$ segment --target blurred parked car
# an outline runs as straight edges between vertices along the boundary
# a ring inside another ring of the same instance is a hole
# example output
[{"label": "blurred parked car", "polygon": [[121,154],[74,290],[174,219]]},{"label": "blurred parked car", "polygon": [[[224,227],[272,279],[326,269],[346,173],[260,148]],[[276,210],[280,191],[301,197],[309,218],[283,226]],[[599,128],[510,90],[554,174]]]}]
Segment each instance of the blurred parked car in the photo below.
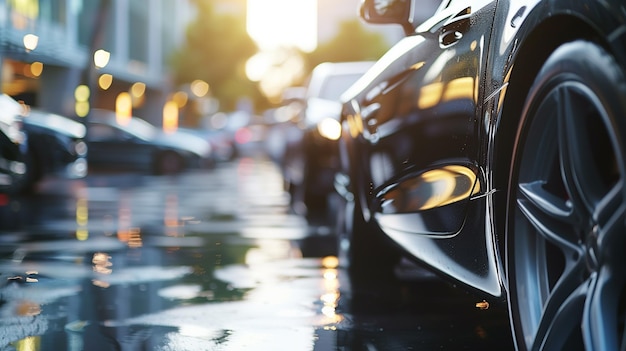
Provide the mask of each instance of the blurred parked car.
[{"label": "blurred parked car", "polygon": [[253,116],[249,123],[237,129],[234,135],[234,138],[239,156],[256,157],[266,157],[266,152],[265,141],[267,136],[268,126],[259,116]]},{"label": "blurred parked car", "polygon": [[180,132],[190,133],[207,141],[211,146],[213,157],[216,162],[232,161],[236,158],[238,153],[234,139],[230,133],[223,129],[212,129],[190,128],[179,128]]},{"label": "blurred parked car", "polygon": [[[268,126],[265,142],[265,148],[270,159],[272,161],[284,172],[286,171],[284,163],[287,154],[290,150],[290,147],[301,140],[302,136],[302,131],[296,123],[292,121],[286,121],[282,122],[276,123]],[[288,179],[289,177],[283,174],[283,178]]]},{"label": "blurred parked car", "polygon": [[144,120],[136,117],[131,117],[125,122],[118,122],[114,111],[93,109],[89,117],[87,138],[89,149],[89,166],[101,170],[129,170],[151,172],[155,174],[175,174],[187,169],[209,167],[212,163],[211,147],[208,142],[200,137],[187,133],[177,131],[165,132]]},{"label": "blurred parked car", "polygon": [[[265,147],[269,157],[283,172],[287,171],[285,160],[289,158],[288,153],[298,145],[302,137],[303,131],[300,124],[300,119],[303,111],[306,93],[306,87],[288,87],[283,92],[281,106],[267,110],[265,114],[269,116],[270,121],[266,135]],[[291,175],[283,174],[283,179],[291,179]]]},{"label": "blurred parked car", "polygon": [[70,179],[76,179],[85,177],[87,173],[87,146],[84,140],[86,132],[84,124],[63,116],[34,109],[28,109],[23,118],[23,127],[28,135],[28,162],[22,186],[24,191],[31,190],[42,178],[49,176]]},{"label": "blurred parked car", "polygon": [[360,16],[372,23],[401,23],[408,34],[378,61],[359,83],[343,96],[341,152],[346,177],[338,177],[338,187],[348,200],[340,244],[341,258],[354,282],[391,277],[400,252],[490,301],[507,301],[517,350],[623,350],[626,343],[626,187],[626,21],[624,1],[522,0],[444,1],[434,15],[416,28],[410,21],[411,7],[420,6],[418,1],[391,1],[363,0]]},{"label": "blurred parked car", "polygon": [[6,94],[0,94],[0,192],[7,193],[19,192],[22,187],[22,182],[26,172],[26,161],[28,150],[27,136],[23,129],[21,118],[23,106]]},{"label": "blurred parked car", "polygon": [[239,156],[239,151],[238,146],[235,140],[235,134],[237,129],[245,125],[249,119],[248,114],[218,112],[203,117],[198,128],[183,127],[178,130],[194,134],[208,141],[211,146],[214,159],[218,162],[231,161]]},{"label": "blurred parked car", "polygon": [[329,196],[334,193],[333,183],[335,174],[339,169],[338,139],[341,133],[341,127],[339,123],[341,112],[340,96],[348,88],[372,66],[373,62],[367,61],[360,62],[326,62],[315,67],[310,76],[306,91],[303,112],[298,125],[303,129],[297,141],[293,142],[294,136],[298,136],[293,130],[285,129],[292,134],[285,136],[285,140],[291,140],[291,145],[285,148],[286,152],[283,158],[283,172],[295,212],[304,214],[312,221],[320,220],[325,221],[329,208]]},{"label": "blurred parked car", "polygon": [[213,117],[219,117],[223,120],[221,128],[219,128],[221,137],[231,140],[235,149],[235,155],[239,157],[259,156],[265,154],[264,141],[266,136],[267,126],[262,117],[243,110],[239,110],[228,113],[223,113],[217,114]]}]

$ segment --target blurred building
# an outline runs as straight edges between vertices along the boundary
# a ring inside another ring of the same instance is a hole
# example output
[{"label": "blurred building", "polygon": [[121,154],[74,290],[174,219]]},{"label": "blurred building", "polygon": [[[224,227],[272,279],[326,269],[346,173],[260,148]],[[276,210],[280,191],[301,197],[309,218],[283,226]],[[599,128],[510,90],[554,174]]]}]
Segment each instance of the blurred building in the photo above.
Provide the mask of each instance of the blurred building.
[{"label": "blurred building", "polygon": [[[192,5],[188,1],[174,0],[5,0],[0,3],[0,61],[3,67],[0,74],[2,91],[27,103],[50,111],[70,116],[77,116],[75,90],[81,84],[91,86],[91,107],[115,109],[115,99],[119,93],[129,91],[133,84],[145,89],[144,93],[134,99],[136,105],[135,114],[150,120],[159,121],[164,103],[171,88],[166,62],[172,50],[182,42],[186,25],[194,16]],[[103,49],[110,53],[110,59],[104,68],[94,69],[93,52],[97,49]],[[106,78],[98,85],[102,74]],[[97,25],[102,18],[102,27]]]}]

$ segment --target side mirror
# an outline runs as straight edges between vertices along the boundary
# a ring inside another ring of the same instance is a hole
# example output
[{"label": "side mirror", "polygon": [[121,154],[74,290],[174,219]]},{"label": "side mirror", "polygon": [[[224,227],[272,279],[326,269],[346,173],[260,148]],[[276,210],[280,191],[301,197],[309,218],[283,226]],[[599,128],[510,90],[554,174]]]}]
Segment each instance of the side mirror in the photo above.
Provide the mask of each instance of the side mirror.
[{"label": "side mirror", "polygon": [[362,0],[360,7],[360,17],[366,22],[374,24],[398,24],[402,26],[406,34],[411,34],[414,30],[412,14],[413,14],[413,0]]}]

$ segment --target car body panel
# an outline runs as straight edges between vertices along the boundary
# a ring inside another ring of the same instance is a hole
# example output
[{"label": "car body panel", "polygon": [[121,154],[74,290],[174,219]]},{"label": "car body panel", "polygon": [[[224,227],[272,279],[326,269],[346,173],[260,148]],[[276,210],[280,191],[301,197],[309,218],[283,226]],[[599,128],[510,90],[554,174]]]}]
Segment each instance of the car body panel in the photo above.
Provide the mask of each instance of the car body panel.
[{"label": "car body panel", "polygon": [[[343,97],[341,153],[342,168],[350,180],[349,189],[360,204],[365,220],[375,220],[379,227],[411,256],[441,274],[492,296],[504,297],[506,285],[500,249],[504,242],[503,229],[504,204],[514,132],[517,128],[519,109],[538,67],[554,48],[565,40],[583,37],[607,39],[605,43],[624,63],[625,33],[623,11],[618,2],[511,0],[466,2],[453,0],[445,2],[433,17],[418,27],[415,34],[406,37],[389,50]],[[461,182],[455,173],[437,178],[443,185],[431,181],[429,176],[453,166],[471,175]],[[432,207],[425,206],[423,198],[439,203]],[[511,91],[510,82],[516,80],[516,90]],[[475,181],[473,187],[467,186],[467,179]],[[462,190],[462,196],[450,197]],[[438,201],[443,197],[453,201]]]},{"label": "car body panel", "polygon": [[[155,148],[150,145],[148,141],[121,130],[117,130],[113,127],[108,125],[96,123],[91,123],[90,128],[89,146],[91,151],[89,159],[90,164],[97,167],[104,166],[116,168],[149,169],[152,165]],[[106,133],[105,128],[110,130],[111,138],[100,138],[93,135],[95,134]]]},{"label": "car body panel", "polygon": [[136,117],[132,117],[127,124],[117,122],[114,112],[97,110],[88,123],[88,131],[87,138],[90,152],[89,159],[89,165],[97,168],[148,171],[153,171],[159,156],[166,152],[172,152],[185,159],[185,166],[194,168],[208,165],[212,162],[210,143],[198,136],[183,132],[175,132],[167,133]]},{"label": "car body panel", "polygon": [[237,150],[235,144],[234,136],[224,129],[183,128],[179,128],[178,131],[194,135],[208,141],[211,146],[213,157],[215,161],[231,161],[237,157]]},{"label": "car body panel", "polygon": [[[410,253],[425,263],[437,267],[443,273],[468,283],[477,281],[494,295],[501,294],[492,241],[485,238],[477,240],[465,232],[480,232],[485,225],[484,220],[476,220],[485,217],[484,192],[471,190],[466,196],[445,206],[423,210],[414,205],[416,198],[393,199],[395,209],[391,211],[382,208],[389,207],[392,192],[404,186],[409,186],[422,175],[451,166],[460,166],[473,172],[471,189],[483,189],[484,175],[477,166],[478,150],[476,146],[477,122],[475,118],[482,110],[480,91],[481,77],[485,66],[491,19],[496,5],[490,1],[473,2],[469,8],[466,2],[455,1],[421,27],[422,31],[401,41],[376,63],[372,69],[341,98],[346,101],[343,122],[351,161],[359,170],[350,174],[354,188],[370,190],[358,196],[366,219],[374,218],[385,233]],[[481,253],[482,257],[468,257],[464,251],[454,251],[453,247],[466,247],[473,252]],[[463,30],[461,38],[450,38],[450,31]],[[416,196],[421,196],[424,190],[414,189]]]}]

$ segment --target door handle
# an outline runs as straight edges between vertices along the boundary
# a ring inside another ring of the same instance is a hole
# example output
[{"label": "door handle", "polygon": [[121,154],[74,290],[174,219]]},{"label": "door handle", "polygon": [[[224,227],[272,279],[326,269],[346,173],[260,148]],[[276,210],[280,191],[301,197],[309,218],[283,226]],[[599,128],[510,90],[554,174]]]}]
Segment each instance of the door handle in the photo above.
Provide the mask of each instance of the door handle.
[{"label": "door handle", "polygon": [[454,44],[460,40],[466,32],[470,29],[471,23],[471,7],[468,7],[453,16],[441,27],[440,32],[439,39],[440,43],[443,47],[447,47]]}]

